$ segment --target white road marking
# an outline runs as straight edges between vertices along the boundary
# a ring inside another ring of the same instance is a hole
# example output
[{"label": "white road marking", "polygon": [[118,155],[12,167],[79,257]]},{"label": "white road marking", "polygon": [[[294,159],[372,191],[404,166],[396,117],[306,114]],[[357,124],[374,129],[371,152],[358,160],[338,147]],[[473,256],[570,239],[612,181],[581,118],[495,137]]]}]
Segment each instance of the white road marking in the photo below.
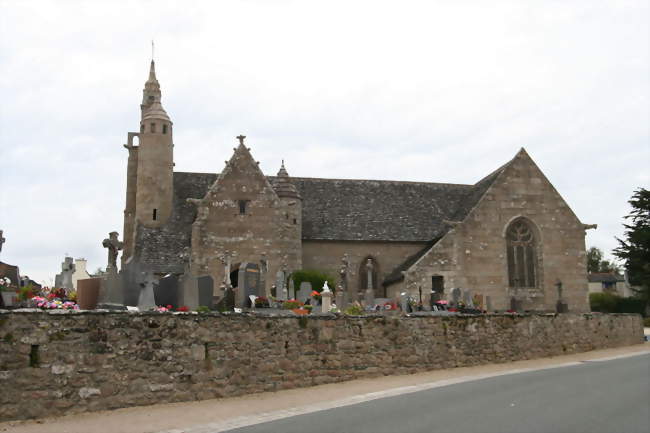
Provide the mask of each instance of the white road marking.
[{"label": "white road marking", "polygon": [[[392,397],[466,382],[501,376],[566,367],[570,366],[583,365],[585,361],[574,361],[548,366],[516,369],[505,371],[471,375],[425,383],[358,395],[332,401],[308,405],[282,410],[252,415],[246,415],[217,422],[179,429],[165,430],[157,433],[217,433],[281,419],[331,409],[357,404],[382,398]],[[640,352],[587,360],[587,362],[601,362],[650,354],[650,350]]]}]

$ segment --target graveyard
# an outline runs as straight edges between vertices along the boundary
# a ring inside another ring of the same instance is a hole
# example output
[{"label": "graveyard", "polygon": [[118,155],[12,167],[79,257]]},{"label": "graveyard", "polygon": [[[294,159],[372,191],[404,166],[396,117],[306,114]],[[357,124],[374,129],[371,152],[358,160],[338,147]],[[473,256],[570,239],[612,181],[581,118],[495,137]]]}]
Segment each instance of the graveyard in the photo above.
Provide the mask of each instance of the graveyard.
[{"label": "graveyard", "polygon": [[[642,343],[644,337],[641,316],[629,314],[567,313],[560,304],[555,312],[494,311],[488,300],[466,290],[453,288],[447,299],[434,291],[426,304],[405,292],[394,298],[374,298],[371,277],[364,293],[346,293],[345,271],[331,289],[326,278],[322,287],[313,287],[310,282],[279,279],[270,284],[271,294],[265,290],[266,269],[252,264],[241,266],[236,273],[229,272],[229,255],[224,255],[225,278],[215,296],[214,282],[209,275],[191,279],[182,274],[157,277],[145,272],[135,284],[115,266],[121,245],[114,232],[100,244],[108,250],[107,272],[99,277],[78,280],[75,300],[71,300],[73,290],[59,286],[0,309],[0,380],[4,391],[0,399],[0,420],[30,419],[142,405],[221,398],[346,381],[359,378],[406,374],[448,368],[525,360]],[[73,267],[68,259],[57,277],[60,286],[69,286]]]}]

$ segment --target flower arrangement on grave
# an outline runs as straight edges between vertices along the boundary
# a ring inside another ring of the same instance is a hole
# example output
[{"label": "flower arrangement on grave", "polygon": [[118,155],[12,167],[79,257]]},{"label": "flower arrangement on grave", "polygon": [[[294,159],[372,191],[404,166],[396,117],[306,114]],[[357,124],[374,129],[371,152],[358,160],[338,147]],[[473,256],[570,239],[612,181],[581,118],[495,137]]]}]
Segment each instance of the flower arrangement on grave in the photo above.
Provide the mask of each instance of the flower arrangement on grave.
[{"label": "flower arrangement on grave", "polygon": [[154,310],[154,311],[159,312],[169,312],[173,310],[173,309],[172,305],[167,305],[165,306],[157,306]]},{"label": "flower arrangement on grave", "polygon": [[307,311],[311,313],[313,309],[313,306],[311,305],[305,305],[301,308],[308,310]]},{"label": "flower arrangement on grave", "polygon": [[388,311],[393,310],[398,310],[398,306],[397,306],[396,302],[392,301],[387,301],[389,302],[385,302],[383,306],[383,309]]},{"label": "flower arrangement on grave", "polygon": [[263,296],[255,298],[255,307],[258,308],[267,308],[270,306],[269,303],[269,299]]},{"label": "flower arrangement on grave", "polygon": [[313,290],[310,295],[313,298],[319,301],[321,301],[322,295],[321,297],[321,293],[316,290]]},{"label": "flower arrangement on grave", "polygon": [[177,312],[187,312],[189,311],[189,307],[185,306],[181,306],[176,309]]},{"label": "flower arrangement on grave", "polygon": [[63,300],[59,298],[52,298],[40,296],[34,296],[29,299],[30,306],[34,308],[49,309],[79,310],[79,306],[73,301]]},{"label": "flower arrangement on grave", "polygon": [[291,299],[286,301],[282,304],[282,308],[285,309],[293,310],[294,309],[298,309],[304,306],[305,305],[301,302],[295,299]]}]

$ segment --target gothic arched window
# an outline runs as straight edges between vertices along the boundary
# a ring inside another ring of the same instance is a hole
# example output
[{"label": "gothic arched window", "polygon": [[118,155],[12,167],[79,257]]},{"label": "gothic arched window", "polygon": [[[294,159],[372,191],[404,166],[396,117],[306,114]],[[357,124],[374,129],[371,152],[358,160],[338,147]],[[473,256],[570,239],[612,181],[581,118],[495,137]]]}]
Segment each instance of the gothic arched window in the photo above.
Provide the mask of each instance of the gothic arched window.
[{"label": "gothic arched window", "polygon": [[525,219],[517,219],[511,223],[506,232],[507,252],[509,286],[516,288],[533,288],[537,287],[537,255],[536,250],[537,244],[535,234],[532,226]]}]

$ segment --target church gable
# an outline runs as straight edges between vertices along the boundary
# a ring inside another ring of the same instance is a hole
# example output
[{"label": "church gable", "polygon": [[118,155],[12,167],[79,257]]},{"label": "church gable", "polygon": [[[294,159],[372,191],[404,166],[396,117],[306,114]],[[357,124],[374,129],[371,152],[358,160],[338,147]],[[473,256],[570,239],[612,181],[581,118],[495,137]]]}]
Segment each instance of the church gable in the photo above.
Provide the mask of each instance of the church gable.
[{"label": "church gable", "polygon": [[447,291],[452,287],[466,288],[499,300],[498,310],[508,309],[511,298],[521,302],[526,309],[553,310],[558,297],[557,285],[565,286],[564,295],[570,299],[570,307],[576,311],[587,310],[584,241],[584,227],[575,215],[525,150],[521,149],[514,158],[503,167],[469,213],[416,263],[408,270],[406,285],[429,287],[434,276],[443,277]]},{"label": "church gable", "polygon": [[282,229],[285,218],[286,209],[270,183],[261,171],[249,150],[243,144],[243,137],[240,137],[241,142],[217,179],[208,189],[203,199],[192,201],[197,207],[197,216],[192,226],[192,264],[196,272],[214,275],[217,282],[223,278],[221,274],[223,270],[222,256],[226,251],[235,252],[237,256],[233,260],[234,268],[239,263],[260,263],[264,259],[272,262],[274,267],[279,265],[283,259],[286,235]]}]

